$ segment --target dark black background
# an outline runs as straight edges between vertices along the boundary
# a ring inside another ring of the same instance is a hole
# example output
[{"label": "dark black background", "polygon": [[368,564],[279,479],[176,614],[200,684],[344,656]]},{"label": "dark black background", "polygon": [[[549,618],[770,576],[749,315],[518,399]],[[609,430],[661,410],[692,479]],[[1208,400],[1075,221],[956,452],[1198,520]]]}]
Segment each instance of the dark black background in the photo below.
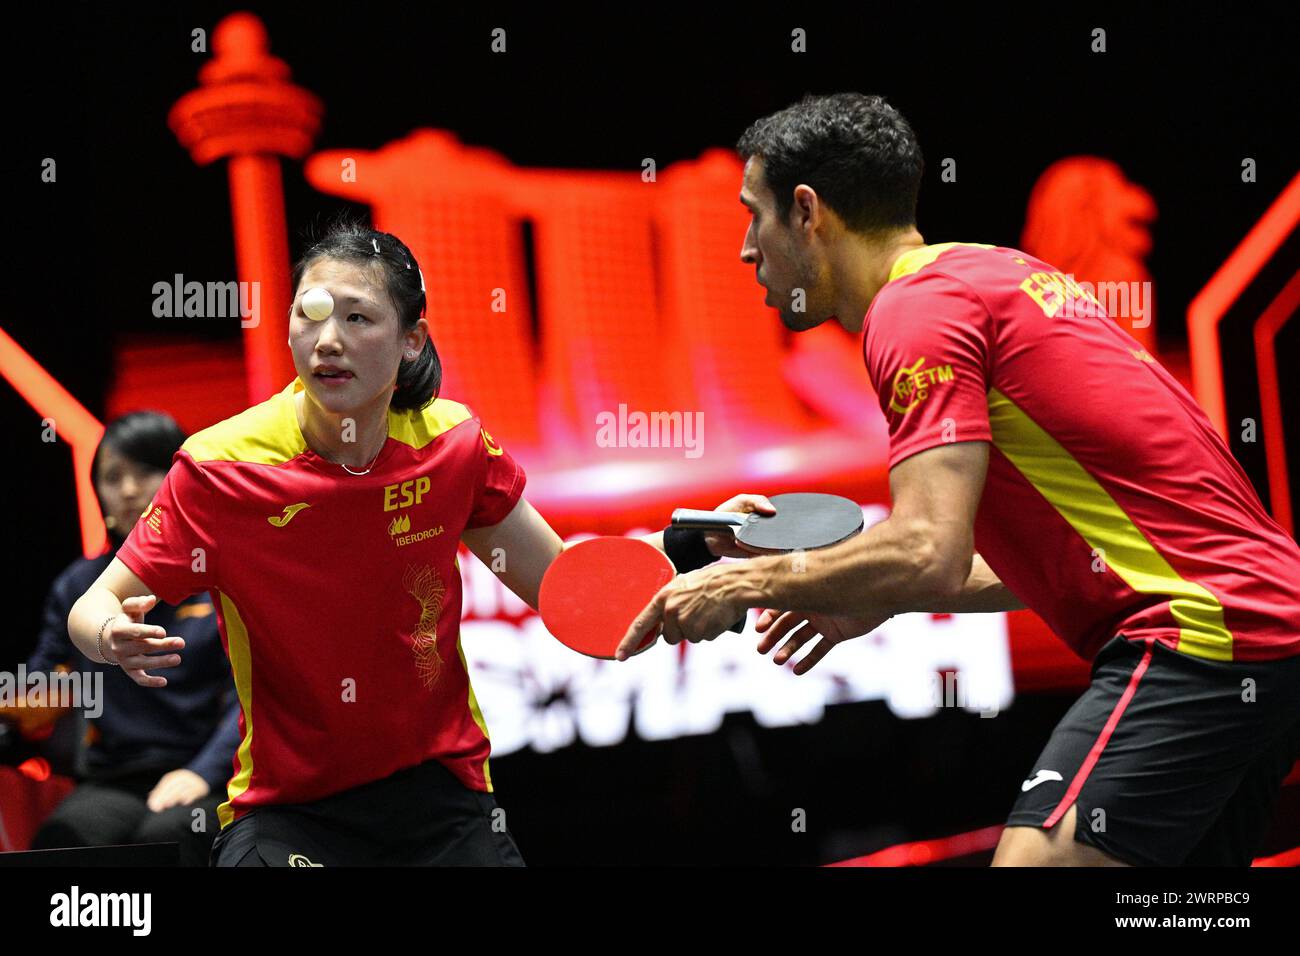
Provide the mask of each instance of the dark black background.
[{"label": "dark black background", "polygon": [[[925,237],[1018,245],[1028,193],[1039,174],[1057,158],[1088,153],[1113,159],[1155,198],[1159,211],[1151,257],[1163,347],[1182,347],[1187,304],[1296,171],[1296,15],[1242,4],[1113,6],[981,5],[954,11],[935,4],[862,4],[825,12],[812,8],[622,5],[554,12],[492,6],[466,15],[431,4],[260,4],[251,7],[267,25],[274,51],[327,106],[317,148],[377,147],[418,127],[444,128],[526,166],[636,170],[646,155],[664,166],[716,145],[729,146],[750,121],[809,92],[882,92],[910,119],[928,157],[919,221]],[[123,7],[41,4],[10,35],[7,54],[10,191],[4,327],[94,413],[101,414],[117,335],[162,330],[150,315],[152,283],[175,273],[235,276],[225,166],[196,167],[165,125],[167,108],[191,88],[206,56],[190,52],[191,32],[238,8],[210,3]],[[863,852],[887,842],[998,822],[1024,769],[1068,699],[1024,700],[997,722],[951,714],[901,727],[876,704],[837,708],[819,728],[763,732],[741,717],[710,738],[605,751],[503,758],[493,767],[524,852],[540,862],[583,859],[816,860]],[[0,667],[8,668],[31,649],[45,587],[80,548],[68,450],[40,442],[39,417],[5,385],[0,391],[10,543],[5,574],[9,623],[0,642]],[[1258,413],[1247,320],[1224,329],[1230,420]],[[296,164],[285,164],[287,215],[295,240],[306,223],[346,206],[307,187]],[[790,806],[807,806],[822,835],[800,842],[789,835]],[[1234,448],[1263,494],[1262,446],[1234,442]],[[619,823],[636,803],[622,799],[630,779],[646,792],[635,827]],[[189,332],[227,339],[239,331],[195,321]],[[40,183],[40,161],[58,159],[58,184]],[[490,53],[490,30],[507,29],[508,54]],[[789,51],[794,26],[808,30],[808,53]],[[940,183],[939,162],[956,158],[958,182]],[[1090,52],[1092,28],[1107,29],[1107,53]],[[1242,158],[1257,160],[1257,183],[1241,182]],[[1296,355],[1294,326],[1278,344]],[[1292,386],[1288,420],[1300,429]],[[1294,362],[1281,354],[1284,389]],[[1300,480],[1292,438],[1292,483]]]}]

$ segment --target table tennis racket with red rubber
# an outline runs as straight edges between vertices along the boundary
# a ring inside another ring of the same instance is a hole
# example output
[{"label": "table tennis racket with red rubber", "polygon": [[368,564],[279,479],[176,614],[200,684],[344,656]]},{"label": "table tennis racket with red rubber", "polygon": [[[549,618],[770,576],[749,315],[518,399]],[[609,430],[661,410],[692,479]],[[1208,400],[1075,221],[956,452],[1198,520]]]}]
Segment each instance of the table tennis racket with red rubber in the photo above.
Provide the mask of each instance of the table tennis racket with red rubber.
[{"label": "table tennis racket with red rubber", "polygon": [[[583,541],[563,551],[552,563],[543,577],[539,595],[539,612],[548,631],[558,640],[573,650],[591,657],[613,660],[615,651],[632,622],[664,585],[676,575],[673,565],[664,553],[650,544],[637,538],[606,536]],[[637,652],[653,644],[656,634],[649,634]]]}]

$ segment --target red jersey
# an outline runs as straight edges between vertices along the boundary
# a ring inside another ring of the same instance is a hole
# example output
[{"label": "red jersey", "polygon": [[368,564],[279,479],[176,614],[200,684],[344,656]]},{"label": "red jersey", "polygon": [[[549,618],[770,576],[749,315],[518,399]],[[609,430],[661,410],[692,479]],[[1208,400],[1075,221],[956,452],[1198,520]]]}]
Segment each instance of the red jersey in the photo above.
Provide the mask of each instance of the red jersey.
[{"label": "red jersey", "polygon": [[389,409],[389,436],[368,474],[356,477],[308,449],[298,424],[293,395],[305,386],[297,379],[273,398],[194,435],[180,448],[158,493],[116,556],[162,600],[173,605],[199,590],[211,590],[241,704],[241,742],[219,819],[223,827],[258,805],[309,802],[431,759],[440,760],[468,788],[490,792],[489,739],[460,648],[461,584],[456,551],[462,531],[503,521],[523,493],[525,474],[460,403],[438,399],[421,411]]},{"label": "red jersey", "polygon": [[1050,265],[1015,249],[945,242],[901,255],[867,313],[863,341],[866,362],[892,436],[890,465],[943,443],[976,440],[990,443],[989,468],[975,524],[976,549],[1000,579],[1080,655],[1090,659],[1110,637],[1153,638],[1188,655],[1223,661],[1267,660],[1300,654],[1300,548],[1266,513],[1250,482],[1215,429],[1187,391],[1105,312],[1093,296]]}]

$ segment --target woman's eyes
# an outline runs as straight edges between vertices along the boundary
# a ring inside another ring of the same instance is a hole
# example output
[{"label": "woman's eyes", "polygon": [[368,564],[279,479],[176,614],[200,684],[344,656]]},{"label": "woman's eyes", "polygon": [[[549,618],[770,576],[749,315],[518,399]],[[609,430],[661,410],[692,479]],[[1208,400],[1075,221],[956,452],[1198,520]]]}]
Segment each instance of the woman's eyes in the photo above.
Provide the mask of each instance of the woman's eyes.
[{"label": "woman's eyes", "polygon": [[367,317],[359,313],[351,313],[348,317],[349,322],[353,319],[360,319],[369,324],[371,320]]}]

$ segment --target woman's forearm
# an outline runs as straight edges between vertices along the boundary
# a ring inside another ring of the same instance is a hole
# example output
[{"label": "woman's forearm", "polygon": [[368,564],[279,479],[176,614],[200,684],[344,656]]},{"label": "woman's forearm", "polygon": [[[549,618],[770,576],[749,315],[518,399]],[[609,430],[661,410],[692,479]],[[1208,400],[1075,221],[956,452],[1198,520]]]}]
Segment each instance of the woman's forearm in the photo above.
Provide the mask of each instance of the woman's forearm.
[{"label": "woman's forearm", "polygon": [[[69,614],[67,624],[69,636],[76,647],[89,659],[99,662],[104,660],[96,646],[101,627],[106,619],[124,614],[123,602],[131,598],[151,595],[150,588],[115,556],[98,578],[74,604]],[[101,643],[105,649],[108,645],[107,628]]]},{"label": "woman's forearm", "polygon": [[106,587],[96,584],[90,587],[74,604],[69,614],[67,624],[69,637],[81,653],[93,661],[102,662],[104,658],[96,647],[97,637],[105,620],[122,614],[122,603],[114,593]]},{"label": "woman's forearm", "polygon": [[537,608],[541,581],[550,565],[564,548],[563,542],[545,520],[526,500],[521,498],[509,515],[497,525],[467,531],[461,536],[464,543],[509,589],[533,608]]}]

